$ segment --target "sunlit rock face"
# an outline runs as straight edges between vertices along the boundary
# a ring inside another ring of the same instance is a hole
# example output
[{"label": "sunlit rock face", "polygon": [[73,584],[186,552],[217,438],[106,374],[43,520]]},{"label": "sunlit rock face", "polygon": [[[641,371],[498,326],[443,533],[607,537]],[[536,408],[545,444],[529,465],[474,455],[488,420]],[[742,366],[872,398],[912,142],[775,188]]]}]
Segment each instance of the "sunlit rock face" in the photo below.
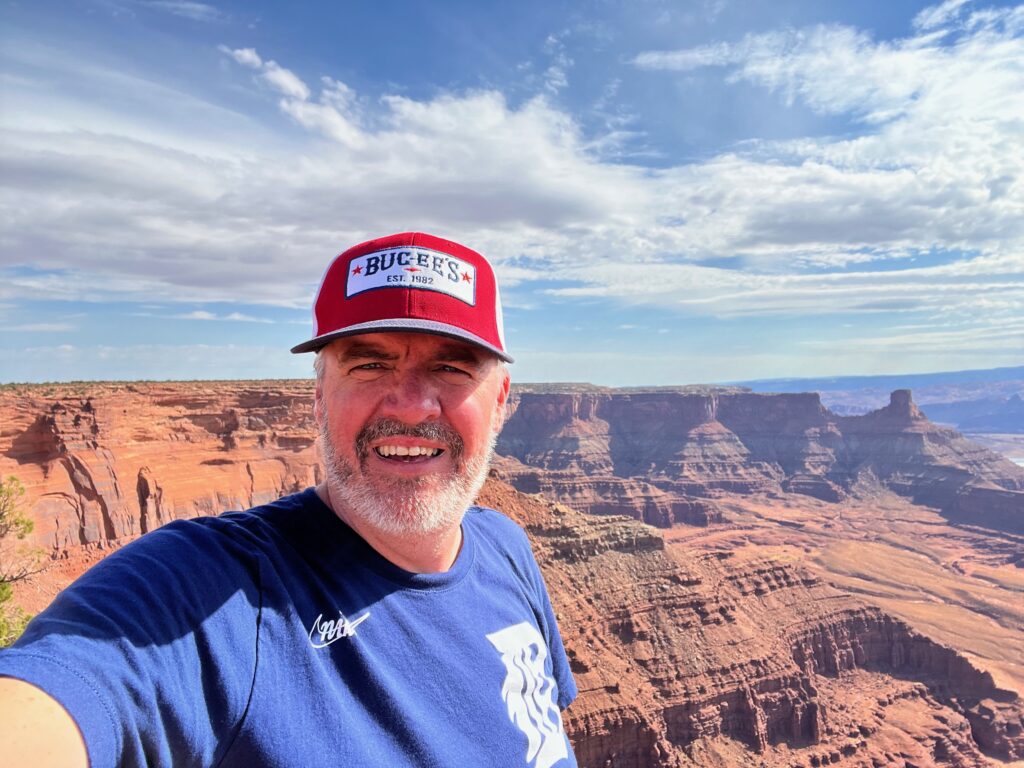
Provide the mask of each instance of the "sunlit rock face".
[{"label": "sunlit rock face", "polygon": [[893,617],[833,587],[795,562],[782,562],[751,547],[734,553],[671,545],[659,531],[623,516],[593,517],[535,496],[526,496],[492,478],[481,500],[508,513],[528,530],[556,608],[581,695],[567,713],[567,726],[582,765],[645,768],[649,766],[934,765],[990,766],[990,757],[1013,759],[1024,754],[1023,709],[1015,692],[1003,690],[959,653],[933,641]]},{"label": "sunlit rock face", "polygon": [[[731,389],[629,391],[605,390],[537,392],[524,388],[513,393],[509,419],[499,439],[497,466],[505,479],[524,492],[541,493],[583,512],[626,515],[657,526],[704,525],[723,520],[717,500],[724,494],[801,494],[837,502],[865,483],[879,483],[904,495],[942,509],[950,518],[1024,534],[1024,469],[924,418],[905,389],[893,393],[891,405],[861,417],[837,417],[823,407],[816,394],[756,394]],[[318,476],[310,381],[58,385],[0,392],[0,472],[17,475],[31,491],[38,543],[57,552],[137,535],[175,518],[248,507],[317,482]]]},{"label": "sunlit rock face", "polygon": [[[907,392],[894,393],[890,406],[860,417],[835,417],[812,394],[762,395],[731,389],[627,391],[517,390],[482,501],[516,518],[528,531],[552,595],[581,695],[565,716],[582,766],[981,766],[1024,757],[1024,730],[1013,659],[1022,635],[1015,598],[983,594],[967,579],[976,568],[987,589],[1020,559],[1024,471],[922,417]],[[52,554],[49,570],[18,590],[18,600],[34,611],[106,552],[170,520],[247,507],[314,484],[320,477],[314,438],[311,382],[197,382],[33,387],[0,391],[0,473],[17,475],[28,488],[27,506],[36,523],[35,542]],[[1006,629],[995,644],[1007,648],[1002,666],[956,644],[969,635],[939,600],[933,619],[920,613],[922,604],[958,592]],[[922,570],[922,551],[942,570],[965,578],[930,594],[915,584],[902,616],[895,553],[909,553],[910,571]],[[867,601],[884,593],[886,609]],[[943,643],[931,638],[949,626]]]},{"label": "sunlit rock face", "polygon": [[311,406],[312,382],[186,382],[179,383],[99,384],[40,386],[0,392],[0,474],[17,476],[29,491],[36,543],[60,556],[82,546],[101,548],[138,535],[174,519],[245,508],[315,484],[319,475]]},{"label": "sunlit rock face", "polygon": [[757,394],[733,389],[626,390],[551,391],[519,390],[513,399],[511,415],[498,443],[502,475],[520,490],[543,493],[583,512],[624,514],[655,525],[704,524],[722,520],[715,499],[730,493],[802,494],[835,502],[865,486],[881,485],[920,502],[938,507],[952,519],[1024,534],[1024,470],[999,455],[969,441],[955,431],[929,422],[914,404],[909,390],[894,391],[889,406],[861,416],[839,417],[823,407],[817,394]]}]

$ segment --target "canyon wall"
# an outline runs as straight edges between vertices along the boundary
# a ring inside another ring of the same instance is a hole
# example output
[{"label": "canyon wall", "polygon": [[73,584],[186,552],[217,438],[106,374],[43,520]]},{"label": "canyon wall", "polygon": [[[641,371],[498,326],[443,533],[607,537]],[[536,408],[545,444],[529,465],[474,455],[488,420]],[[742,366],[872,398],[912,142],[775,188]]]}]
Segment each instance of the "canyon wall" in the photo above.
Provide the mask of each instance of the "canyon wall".
[{"label": "canyon wall", "polygon": [[481,501],[504,511],[527,528],[553,598],[581,695],[567,713],[567,724],[581,765],[644,768],[652,766],[991,765],[990,758],[1009,760],[1024,756],[1023,707],[1014,693],[1002,689],[960,655],[831,586],[798,565],[748,553],[690,551],[667,545],[660,532],[623,516],[591,517],[535,496],[526,496],[493,479],[485,488]]},{"label": "canyon wall", "polygon": [[942,510],[953,520],[1024,534],[1024,470],[1003,457],[927,420],[914,404],[909,390],[894,391],[889,406],[862,416],[839,417],[823,407],[817,394],[756,394],[733,390],[582,391],[558,392],[520,388],[514,395],[509,419],[497,443],[501,469],[511,483],[525,492],[541,492],[583,512],[624,514],[661,527],[675,523],[704,524],[722,519],[714,499],[726,493],[801,494],[835,502],[863,488],[879,485]]},{"label": "canyon wall", "polygon": [[[957,512],[972,524],[1016,525],[1021,484],[994,456],[923,420],[908,397],[897,393],[888,409],[850,420],[833,416],[811,395],[756,395],[740,392],[518,392],[482,502],[501,509],[524,525],[532,539],[555,604],[581,695],[565,717],[582,766],[649,766],[992,765],[992,760],[1024,759],[1024,714],[1019,699],[960,654],[834,587],[793,559],[753,547],[680,546],[632,517],[666,527],[679,522],[723,528],[722,500],[737,492],[784,499],[792,492],[836,499],[873,483],[909,496],[954,493]],[[67,385],[0,391],[0,474],[18,476],[26,486],[37,543],[52,554],[51,569],[21,592],[35,610],[92,560],[171,519],[250,506],[318,482],[310,382],[208,382],[200,383]]]},{"label": "canyon wall", "polygon": [[99,548],[152,529],[173,519],[245,508],[315,484],[319,479],[311,405],[312,383],[299,381],[277,382],[233,382],[65,385],[48,397],[46,387],[30,387],[24,396],[16,391],[0,392],[0,476],[16,475],[27,488],[36,544],[61,557],[81,547]]},{"label": "canyon wall", "polygon": [[[1024,534],[1024,469],[924,418],[906,391],[894,392],[890,406],[863,416],[838,417],[823,407],[815,394],[756,394],[734,390],[621,392],[596,388],[583,392],[534,392],[524,387],[514,391],[508,420],[498,442],[496,464],[504,478],[526,493],[541,493],[585,513],[628,515],[656,526],[706,525],[723,519],[716,498],[729,493],[781,495],[793,492],[835,502],[865,485],[880,484],[912,499],[938,507],[954,521]],[[0,391],[0,473],[17,475],[29,490],[38,544],[57,553],[137,535],[173,518],[246,507],[315,483],[319,478],[311,407],[312,383],[303,381],[80,385],[63,385],[48,396],[43,386]]]}]

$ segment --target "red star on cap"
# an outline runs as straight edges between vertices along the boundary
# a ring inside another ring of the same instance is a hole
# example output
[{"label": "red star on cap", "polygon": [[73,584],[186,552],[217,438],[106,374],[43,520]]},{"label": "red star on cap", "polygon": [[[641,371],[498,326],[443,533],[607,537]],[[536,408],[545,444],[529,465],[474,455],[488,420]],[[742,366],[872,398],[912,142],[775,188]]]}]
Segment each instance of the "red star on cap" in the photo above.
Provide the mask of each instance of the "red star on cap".
[{"label": "red star on cap", "polygon": [[362,268],[360,264],[359,266],[357,266],[352,270],[352,274],[355,275],[361,274],[362,270]]},{"label": "red star on cap", "polygon": [[463,281],[467,282],[471,282],[472,281],[470,276],[468,272],[464,272],[462,275]]}]

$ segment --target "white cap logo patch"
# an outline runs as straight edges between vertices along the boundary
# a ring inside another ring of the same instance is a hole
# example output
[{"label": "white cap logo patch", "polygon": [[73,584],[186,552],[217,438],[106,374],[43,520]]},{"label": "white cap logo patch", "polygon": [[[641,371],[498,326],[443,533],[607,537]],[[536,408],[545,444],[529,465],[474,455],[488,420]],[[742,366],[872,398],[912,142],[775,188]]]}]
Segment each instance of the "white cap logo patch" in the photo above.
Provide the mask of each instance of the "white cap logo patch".
[{"label": "white cap logo patch", "polygon": [[476,301],[476,266],[442,252],[413,246],[403,248],[385,249],[357,257],[350,262],[346,282],[346,298],[351,297],[368,290],[387,288],[421,289],[444,293],[475,307]]}]

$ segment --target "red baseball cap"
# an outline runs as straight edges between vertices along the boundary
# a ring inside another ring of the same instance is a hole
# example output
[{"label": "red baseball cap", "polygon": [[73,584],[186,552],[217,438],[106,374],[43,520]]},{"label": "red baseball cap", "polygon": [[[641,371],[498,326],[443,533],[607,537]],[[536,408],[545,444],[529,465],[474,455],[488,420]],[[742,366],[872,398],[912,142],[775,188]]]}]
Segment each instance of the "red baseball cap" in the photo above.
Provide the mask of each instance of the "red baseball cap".
[{"label": "red baseball cap", "polygon": [[505,352],[500,294],[493,269],[482,255],[460,244],[423,233],[401,233],[361,243],[338,255],[327,267],[313,304],[314,335],[311,339],[292,348],[293,353],[316,351],[334,339],[357,334],[391,331],[425,332],[463,340],[484,348],[510,364],[514,359]]}]

